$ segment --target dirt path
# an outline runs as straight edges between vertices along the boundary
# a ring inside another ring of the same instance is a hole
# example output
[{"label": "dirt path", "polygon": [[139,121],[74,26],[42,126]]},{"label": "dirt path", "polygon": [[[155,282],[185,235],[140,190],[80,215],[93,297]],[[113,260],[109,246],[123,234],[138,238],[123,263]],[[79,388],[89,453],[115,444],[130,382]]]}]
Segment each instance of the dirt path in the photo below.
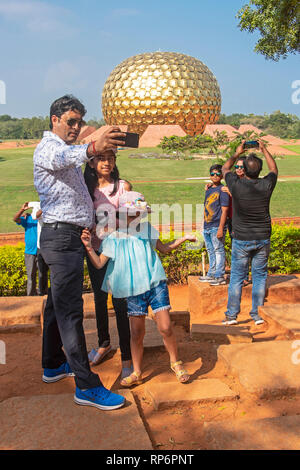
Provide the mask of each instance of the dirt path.
[{"label": "dirt path", "polygon": [[[205,378],[217,378],[228,385],[231,389],[239,394],[240,399],[229,402],[204,403],[191,405],[184,405],[156,411],[145,394],[145,388],[151,381],[157,383],[161,381],[164,373],[169,370],[168,354],[164,351],[148,349],[144,355],[144,383],[133,389],[142,419],[151,439],[154,450],[188,450],[209,449],[205,440],[203,429],[204,422],[212,422],[234,420],[248,420],[282,416],[300,414],[300,397],[284,397],[280,399],[267,399],[261,400],[245,391],[235,376],[228,374],[223,364],[217,360],[217,346],[212,342],[202,342],[192,341],[187,333],[181,327],[176,327],[176,333],[179,344],[179,354],[184,362],[199,361],[201,365],[192,377],[193,381]],[[74,380],[70,378],[51,384],[44,384],[41,379],[41,349],[42,339],[40,333],[13,333],[1,335],[1,339],[6,343],[8,369],[4,375],[0,376],[0,401],[15,396],[73,393],[74,389]],[[170,296],[173,310],[186,310],[188,306],[188,286],[170,286]],[[106,379],[105,371],[114,365],[120,364],[119,353],[107,357],[104,363],[94,367],[94,371],[100,374],[104,383]],[[255,341],[268,340],[268,328],[260,326],[256,328]],[[111,388],[115,390],[120,388],[118,379]]]}]

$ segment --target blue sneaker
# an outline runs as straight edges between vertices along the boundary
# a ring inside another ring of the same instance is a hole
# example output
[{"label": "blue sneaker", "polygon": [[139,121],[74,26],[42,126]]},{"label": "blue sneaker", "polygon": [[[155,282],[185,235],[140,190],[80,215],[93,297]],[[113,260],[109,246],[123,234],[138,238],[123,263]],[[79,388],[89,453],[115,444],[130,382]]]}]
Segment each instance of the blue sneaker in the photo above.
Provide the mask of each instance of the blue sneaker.
[{"label": "blue sneaker", "polygon": [[102,386],[97,387],[85,390],[80,390],[77,386],[75,391],[74,400],[76,404],[83,405],[87,405],[96,407],[102,410],[111,410],[119,408],[123,406],[125,402],[125,398],[122,396],[114,393]]},{"label": "blue sneaker", "polygon": [[59,368],[53,369],[45,368],[44,371],[44,375],[43,373],[42,380],[46,383],[52,383],[60,380],[66,377],[71,376],[75,376],[67,362],[64,362]]}]

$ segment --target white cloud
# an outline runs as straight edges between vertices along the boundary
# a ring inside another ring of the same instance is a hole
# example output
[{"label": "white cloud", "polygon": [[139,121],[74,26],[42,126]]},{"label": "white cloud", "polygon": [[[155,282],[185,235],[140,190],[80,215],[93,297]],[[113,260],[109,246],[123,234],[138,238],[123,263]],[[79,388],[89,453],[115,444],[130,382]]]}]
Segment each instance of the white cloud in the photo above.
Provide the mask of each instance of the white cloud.
[{"label": "white cloud", "polygon": [[86,76],[86,67],[83,60],[81,63],[80,60],[75,62],[68,60],[64,60],[51,65],[46,72],[43,87],[46,92],[54,92],[58,91],[75,93],[78,90],[82,90],[88,87],[88,82]]},{"label": "white cloud", "polygon": [[66,17],[70,16],[70,11],[62,7],[54,6],[49,3],[36,0],[13,0],[8,2],[5,0],[0,0],[0,17],[3,16],[7,21],[16,22],[22,25],[31,32],[36,33],[58,33],[61,35],[67,35],[73,32],[73,28],[65,24]]}]

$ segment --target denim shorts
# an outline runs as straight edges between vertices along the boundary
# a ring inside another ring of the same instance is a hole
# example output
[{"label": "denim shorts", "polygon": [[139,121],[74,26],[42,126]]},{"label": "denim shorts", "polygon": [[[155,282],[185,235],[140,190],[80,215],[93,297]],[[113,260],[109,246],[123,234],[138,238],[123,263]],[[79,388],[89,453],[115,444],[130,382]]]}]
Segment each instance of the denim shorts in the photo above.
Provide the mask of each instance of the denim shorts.
[{"label": "denim shorts", "polygon": [[148,307],[150,306],[154,314],[159,311],[169,309],[171,308],[170,304],[169,295],[167,284],[165,280],[162,280],[157,286],[152,288],[148,291],[142,294],[135,296],[131,296],[127,298],[128,316],[143,316],[148,315]]}]

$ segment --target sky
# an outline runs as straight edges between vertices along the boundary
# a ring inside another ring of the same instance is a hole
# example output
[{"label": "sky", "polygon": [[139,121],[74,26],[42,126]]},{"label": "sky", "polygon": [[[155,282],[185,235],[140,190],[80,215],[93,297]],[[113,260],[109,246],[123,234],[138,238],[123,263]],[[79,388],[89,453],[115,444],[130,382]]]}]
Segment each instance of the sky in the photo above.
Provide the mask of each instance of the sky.
[{"label": "sky", "polygon": [[47,116],[52,101],[67,93],[71,93],[81,100],[87,109],[86,119],[102,119],[101,102],[102,88],[111,71],[125,59],[140,53],[160,51],[184,53],[200,60],[210,68],[219,83],[222,99],[222,113],[269,114],[276,110],[300,116],[300,100],[292,100],[295,83],[300,87],[299,55],[290,55],[287,59],[272,63],[253,51],[260,34],[239,31],[236,13],[248,0],[126,0],[109,2],[102,0],[0,0],[0,114],[8,114],[15,117]]}]

